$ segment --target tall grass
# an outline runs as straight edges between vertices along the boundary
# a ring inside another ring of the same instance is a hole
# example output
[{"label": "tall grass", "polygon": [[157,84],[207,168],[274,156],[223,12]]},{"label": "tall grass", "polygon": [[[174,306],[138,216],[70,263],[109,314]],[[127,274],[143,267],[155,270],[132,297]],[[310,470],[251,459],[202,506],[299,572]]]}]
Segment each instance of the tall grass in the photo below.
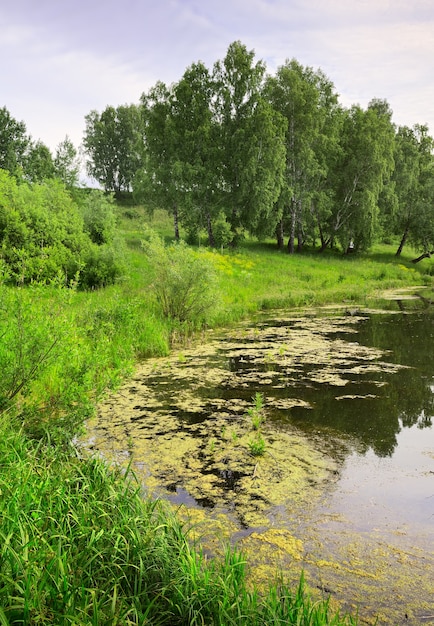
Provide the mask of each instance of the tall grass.
[{"label": "tall grass", "polygon": [[208,560],[189,541],[178,521],[161,502],[144,499],[139,487],[128,473],[124,474],[96,459],[81,459],[45,443],[33,444],[4,419],[0,425],[0,520],[0,624],[110,625],[130,624],[177,625],[210,624],[221,625],[288,624],[309,625],[350,623],[349,619],[329,615],[328,603],[315,604],[305,595],[303,581],[294,594],[285,588],[274,589],[262,596],[246,589],[246,564],[238,553],[228,550],[223,560]]}]

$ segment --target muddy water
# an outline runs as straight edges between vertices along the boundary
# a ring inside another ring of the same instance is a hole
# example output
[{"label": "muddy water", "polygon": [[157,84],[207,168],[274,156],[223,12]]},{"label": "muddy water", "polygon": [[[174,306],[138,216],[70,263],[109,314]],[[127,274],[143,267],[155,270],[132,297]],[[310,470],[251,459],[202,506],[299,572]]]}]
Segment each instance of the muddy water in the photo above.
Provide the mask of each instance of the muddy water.
[{"label": "muddy water", "polygon": [[[134,377],[101,405],[97,418],[88,425],[87,447],[120,463],[132,462],[148,493],[169,499],[210,555],[217,554],[228,540],[246,552],[252,581],[258,586],[274,579],[280,570],[289,584],[295,584],[303,568],[313,596],[330,596],[332,603],[352,611],[357,607],[362,623],[413,624],[434,623],[434,398],[434,313],[429,306],[420,310],[419,301],[403,300],[390,303],[389,310],[325,310],[306,313],[282,313],[255,320],[224,332],[209,332],[197,345],[174,352],[170,357],[148,361],[139,366]],[[265,402],[255,429],[252,398],[260,392]],[[254,455],[259,440],[261,455]]]}]

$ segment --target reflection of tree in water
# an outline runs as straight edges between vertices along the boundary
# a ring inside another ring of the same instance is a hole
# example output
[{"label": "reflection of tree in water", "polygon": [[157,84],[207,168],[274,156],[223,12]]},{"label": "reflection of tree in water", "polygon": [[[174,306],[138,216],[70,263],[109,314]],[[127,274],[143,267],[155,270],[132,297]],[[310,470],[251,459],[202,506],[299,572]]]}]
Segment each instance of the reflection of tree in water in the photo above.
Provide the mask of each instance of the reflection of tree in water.
[{"label": "reflection of tree in water", "polygon": [[[313,411],[292,411],[299,424],[303,420],[310,425],[325,426],[356,436],[363,448],[372,448],[378,456],[391,455],[396,445],[396,437],[402,427],[410,427],[417,424],[419,428],[430,427],[434,413],[434,395],[431,387],[433,378],[434,316],[425,312],[400,315],[375,314],[362,321],[359,326],[358,340],[360,344],[375,347],[387,352],[382,360],[403,365],[408,367],[395,373],[378,372],[375,377],[371,375],[352,377],[351,391],[348,385],[339,390],[329,385],[320,385],[301,395],[313,405]],[[377,384],[386,383],[383,387]]]},{"label": "reflection of tree in water", "polygon": [[405,365],[411,367],[398,373],[397,377],[392,377],[389,386],[395,395],[394,399],[398,416],[402,421],[403,426],[408,427],[418,424],[420,428],[431,426],[431,419],[434,414],[434,396],[432,388],[434,366],[432,361],[434,350],[434,311],[426,310],[418,313],[391,316],[377,315],[371,317],[362,327],[359,335],[361,344],[368,340],[374,347],[391,351],[390,360],[401,365]]},{"label": "reflection of tree in water", "polygon": [[359,343],[387,351],[383,359],[407,367],[393,374],[380,373],[376,380],[387,384],[374,390],[376,398],[370,398],[369,394],[374,392],[366,388],[367,383],[362,384],[357,393],[366,392],[367,396],[363,399],[350,399],[344,411],[338,406],[341,401],[335,401],[336,415],[332,425],[358,436],[363,446],[370,447],[381,457],[392,453],[396,444],[396,436],[402,427],[410,427],[416,424],[421,428],[431,426],[434,412],[434,395],[431,387],[433,375],[434,319],[432,314],[425,312],[400,315],[373,315],[360,323],[358,338]]}]

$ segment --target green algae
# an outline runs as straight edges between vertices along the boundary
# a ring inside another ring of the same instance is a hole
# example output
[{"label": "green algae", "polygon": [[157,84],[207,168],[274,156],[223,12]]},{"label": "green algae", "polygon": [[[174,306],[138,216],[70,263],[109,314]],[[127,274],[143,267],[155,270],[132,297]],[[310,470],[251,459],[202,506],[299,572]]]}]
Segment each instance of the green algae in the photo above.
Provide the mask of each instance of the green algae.
[{"label": "green algae", "polygon": [[[168,498],[184,520],[190,536],[212,554],[222,554],[222,546],[230,540],[244,552],[250,568],[252,585],[265,584],[283,572],[284,578],[295,585],[303,567],[314,595],[331,595],[333,601],[351,610],[362,604],[370,624],[377,613],[382,624],[400,624],[404,613],[408,624],[416,624],[422,614],[428,614],[430,590],[427,573],[434,563],[428,544],[423,554],[405,544],[405,537],[372,535],[350,532],[348,520],[330,515],[314,520],[317,504],[332,491],[350,447],[348,440],[330,430],[327,435],[302,431],[281,418],[295,410],[312,410],[312,403],[297,395],[297,385],[335,387],[337,400],[375,400],[375,393],[338,393],[357,376],[369,376],[369,387],[383,388],[388,383],[374,378],[377,373],[392,375],[406,367],[385,360],[386,352],[358,344],[357,329],[362,313],[341,316],[284,316],[249,327],[246,323],[227,333],[208,333],[208,340],[168,357],[142,363],[132,379],[100,405],[98,416],[88,424],[88,447],[119,463],[131,463],[149,494]],[[257,459],[248,452],[252,429],[247,413],[252,404],[252,390],[265,390],[265,421],[260,430],[265,442],[265,454]],[[414,573],[419,574],[420,585],[414,584]],[[390,602],[380,592],[388,588]],[[342,530],[327,530],[332,524]]]}]

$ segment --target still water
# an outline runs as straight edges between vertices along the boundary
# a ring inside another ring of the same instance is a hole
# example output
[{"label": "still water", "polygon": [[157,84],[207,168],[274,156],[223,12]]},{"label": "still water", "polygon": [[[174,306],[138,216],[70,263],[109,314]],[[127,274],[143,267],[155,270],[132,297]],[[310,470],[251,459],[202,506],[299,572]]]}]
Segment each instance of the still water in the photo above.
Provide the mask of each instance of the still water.
[{"label": "still water", "polygon": [[[402,299],[373,310],[327,310],[262,316],[224,332],[210,332],[198,345],[177,351],[172,357],[145,362],[132,379],[100,406],[99,416],[89,425],[87,447],[121,463],[131,461],[147,492],[170,500],[196,529],[210,555],[219,551],[219,541],[231,541],[247,554],[255,584],[273,579],[277,568],[294,585],[303,568],[313,594],[330,596],[332,602],[352,611],[357,610],[363,623],[412,624],[434,623],[434,374],[434,310],[419,300]],[[262,424],[254,429],[251,419],[254,395],[260,393],[263,399]],[[262,438],[262,455],[254,456],[251,443]]]}]

